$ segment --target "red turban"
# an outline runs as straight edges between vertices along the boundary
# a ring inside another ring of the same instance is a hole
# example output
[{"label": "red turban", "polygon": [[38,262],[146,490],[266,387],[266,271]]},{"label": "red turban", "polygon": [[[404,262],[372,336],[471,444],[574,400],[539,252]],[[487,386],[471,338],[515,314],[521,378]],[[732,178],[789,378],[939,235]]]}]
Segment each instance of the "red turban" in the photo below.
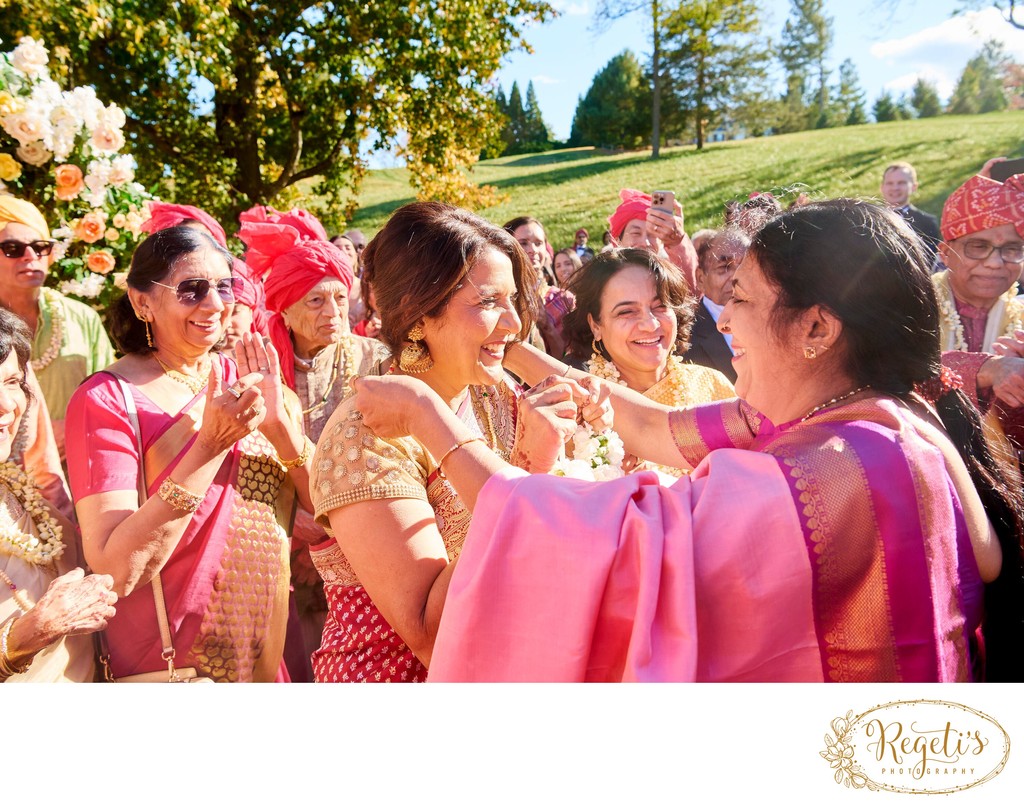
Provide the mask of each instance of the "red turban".
[{"label": "red turban", "polygon": [[1024,174],[1016,174],[1002,183],[980,175],[973,176],[949,196],[943,208],[941,223],[942,238],[948,241],[1004,224],[1012,224],[1020,236],[1024,237]]},{"label": "red turban", "polygon": [[142,231],[149,233],[154,233],[178,225],[187,220],[193,220],[203,225],[220,245],[227,247],[225,230],[209,214],[195,207],[188,205],[180,205],[154,201],[149,203],[150,218],[142,226]]},{"label": "red turban", "polygon": [[266,307],[270,314],[267,321],[267,332],[281,358],[282,375],[286,383],[294,389],[294,352],[289,331],[280,313],[301,299],[321,281],[332,278],[340,280],[349,291],[353,282],[352,268],[347,257],[338,247],[326,240],[326,232],[318,220],[306,211],[294,210],[286,214],[258,206],[240,215],[242,225],[237,235],[247,245],[246,262],[258,276],[263,276]]},{"label": "red turban", "polygon": [[622,189],[619,193],[621,202],[612,215],[608,217],[611,234],[616,239],[620,238],[627,224],[634,219],[645,219],[652,202],[651,196],[635,189]]}]

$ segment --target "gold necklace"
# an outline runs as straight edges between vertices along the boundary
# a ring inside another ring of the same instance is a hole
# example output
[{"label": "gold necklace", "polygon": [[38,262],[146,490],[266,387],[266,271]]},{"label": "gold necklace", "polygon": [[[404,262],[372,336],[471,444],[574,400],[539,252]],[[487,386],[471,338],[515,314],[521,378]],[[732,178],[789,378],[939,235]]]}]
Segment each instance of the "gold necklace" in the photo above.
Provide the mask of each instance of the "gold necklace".
[{"label": "gold necklace", "polygon": [[201,362],[198,377],[178,371],[165,364],[155,353],[153,355],[167,377],[188,387],[194,394],[198,394],[207,386],[211,360],[207,357],[205,363]]},{"label": "gold necklace", "polygon": [[331,377],[320,400],[302,411],[302,415],[307,415],[326,403],[340,374],[343,380],[343,396],[346,394],[349,381],[348,373],[349,355],[354,352],[354,335],[348,334],[343,336],[336,344],[336,354]]},{"label": "gold necklace", "polygon": [[42,294],[51,317],[51,339],[48,347],[40,358],[30,360],[30,364],[33,370],[38,372],[48,367],[59,354],[63,341],[63,330],[64,316],[59,293],[50,289],[43,289]]},{"label": "gold necklace", "polygon": [[511,453],[498,436],[495,427],[491,399],[493,394],[488,390],[472,386],[469,391],[472,407],[478,424],[486,427],[487,433],[486,439],[491,450],[507,461]]},{"label": "gold necklace", "polygon": [[826,408],[839,403],[869,388],[869,384],[859,387],[839,396],[837,396],[823,403],[818,405],[801,418],[800,423],[805,421],[818,412]]},{"label": "gold necklace", "polygon": [[4,484],[33,519],[38,536],[19,531],[16,524],[0,528],[0,552],[15,556],[37,565],[50,565],[63,555],[66,546],[62,541],[62,528],[46,507],[42,498],[27,473],[12,462],[0,463],[0,483]]}]

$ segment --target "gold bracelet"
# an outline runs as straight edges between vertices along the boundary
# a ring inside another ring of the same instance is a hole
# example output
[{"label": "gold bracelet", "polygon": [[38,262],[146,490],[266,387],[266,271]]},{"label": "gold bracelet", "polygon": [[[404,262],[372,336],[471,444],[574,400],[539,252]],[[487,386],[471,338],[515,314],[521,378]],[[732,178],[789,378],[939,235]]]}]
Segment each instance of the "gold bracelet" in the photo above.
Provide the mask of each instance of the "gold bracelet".
[{"label": "gold bracelet", "polygon": [[460,441],[455,444],[442,455],[436,466],[438,477],[444,481],[448,478],[441,467],[444,462],[453,452],[468,444],[477,441],[485,442],[485,438],[477,436]]},{"label": "gold bracelet", "polygon": [[204,495],[195,494],[174,482],[168,476],[158,489],[158,496],[173,509],[188,512],[196,512],[204,500]]},{"label": "gold bracelet", "polygon": [[298,457],[290,461],[284,461],[279,456],[275,457],[279,465],[286,471],[305,465],[311,457],[315,448],[308,436],[304,436],[304,442],[303,447]]},{"label": "gold bracelet", "polygon": [[34,657],[34,655],[20,667],[15,667],[8,655],[8,648],[9,636],[14,623],[21,614],[19,611],[18,614],[13,616],[7,621],[6,621],[0,634],[0,681],[5,680],[14,675],[23,673],[27,671]]}]

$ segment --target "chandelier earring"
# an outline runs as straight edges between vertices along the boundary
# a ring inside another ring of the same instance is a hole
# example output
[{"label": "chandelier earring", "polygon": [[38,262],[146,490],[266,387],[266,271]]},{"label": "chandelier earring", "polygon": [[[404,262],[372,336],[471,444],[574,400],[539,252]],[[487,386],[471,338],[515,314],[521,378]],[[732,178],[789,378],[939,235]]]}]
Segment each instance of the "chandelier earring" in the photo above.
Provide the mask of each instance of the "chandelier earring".
[{"label": "chandelier earring", "polygon": [[144,316],[136,311],[135,314],[138,319],[144,322],[147,344],[149,348],[155,348],[153,340],[148,316]]},{"label": "chandelier earring", "polygon": [[434,363],[427,346],[423,341],[425,334],[421,325],[417,323],[407,334],[408,345],[403,348],[398,365],[402,371],[412,374],[421,374],[427,372],[433,367]]}]

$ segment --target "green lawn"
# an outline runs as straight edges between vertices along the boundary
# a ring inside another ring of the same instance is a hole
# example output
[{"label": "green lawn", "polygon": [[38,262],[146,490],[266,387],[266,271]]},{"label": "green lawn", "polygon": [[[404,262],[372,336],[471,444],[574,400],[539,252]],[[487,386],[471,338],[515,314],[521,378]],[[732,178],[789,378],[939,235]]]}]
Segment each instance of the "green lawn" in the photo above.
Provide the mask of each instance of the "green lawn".
[{"label": "green lawn", "polygon": [[[651,162],[648,151],[609,155],[587,148],[495,159],[478,164],[473,173],[477,182],[495,184],[510,199],[480,213],[498,225],[518,215],[531,215],[543,222],[556,249],[570,244],[576,227],[585,226],[597,244],[622,187],[673,190],[684,206],[688,232],[721,224],[722,205],[728,200],[745,198],[751,191],[805,190],[813,199],[840,196],[878,197],[882,169],[893,160],[907,160],[916,166],[921,186],[913,202],[922,208],[938,215],[947,195],[991,156],[1024,154],[1024,110],[978,116],[952,116],[806,132],[710,145],[700,152],[692,147],[666,149],[661,160]],[[352,224],[372,236],[396,207],[413,199],[406,169],[370,171],[360,198],[360,208]]]}]

